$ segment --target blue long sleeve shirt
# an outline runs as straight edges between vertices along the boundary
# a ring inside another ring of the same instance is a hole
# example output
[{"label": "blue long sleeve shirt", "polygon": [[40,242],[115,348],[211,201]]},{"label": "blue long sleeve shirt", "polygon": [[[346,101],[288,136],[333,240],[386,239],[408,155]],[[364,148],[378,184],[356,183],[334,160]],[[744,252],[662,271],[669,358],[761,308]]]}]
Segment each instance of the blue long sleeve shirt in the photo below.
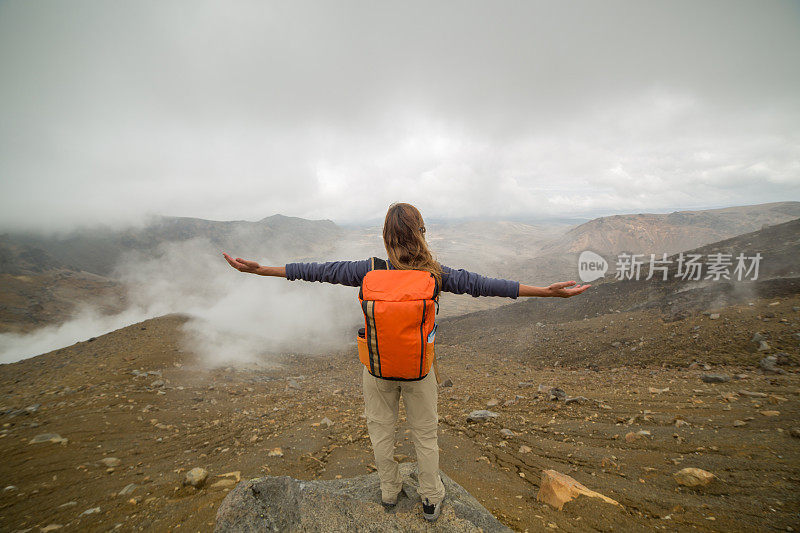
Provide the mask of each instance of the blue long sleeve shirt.
[{"label": "blue long sleeve shirt", "polygon": [[[285,265],[287,281],[302,280],[316,282],[323,282],[353,286],[359,286],[363,278],[369,270],[370,259],[358,261],[339,261],[319,263],[289,263]],[[455,269],[442,265],[442,291],[458,294],[469,294],[474,297],[485,296],[494,296],[507,297],[516,299],[519,294],[519,282],[515,281],[487,277],[462,269]],[[391,269],[391,265],[387,260],[387,266]]]}]

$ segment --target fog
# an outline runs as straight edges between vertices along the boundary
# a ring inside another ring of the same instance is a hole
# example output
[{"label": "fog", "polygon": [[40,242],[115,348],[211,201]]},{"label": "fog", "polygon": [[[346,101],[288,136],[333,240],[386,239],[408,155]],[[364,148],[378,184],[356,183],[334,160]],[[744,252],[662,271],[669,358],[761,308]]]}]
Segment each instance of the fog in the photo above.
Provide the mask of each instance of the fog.
[{"label": "fog", "polygon": [[[207,238],[194,238],[186,241],[161,243],[155,253],[148,255],[136,252],[124,254],[112,276],[125,286],[130,306],[123,312],[108,316],[87,305],[79,305],[71,318],[61,325],[39,328],[28,334],[0,333],[0,363],[12,362],[85,340],[137,322],[171,313],[180,313],[190,316],[181,333],[181,345],[184,350],[199,356],[198,363],[210,366],[262,361],[277,353],[321,354],[354,341],[359,322],[363,320],[357,300],[357,289],[338,285],[294,281],[238,272],[227,263],[219,250]],[[283,265],[282,258],[248,254],[244,249],[224,251],[269,265]],[[367,257],[365,248],[342,242],[335,256],[362,258]]]},{"label": "fog", "polygon": [[[180,243],[171,243],[162,247],[157,257],[127,256],[118,269],[117,276],[129,286],[134,305],[155,317],[173,311],[190,315],[191,319],[184,327],[184,345],[187,350],[199,355],[208,364],[255,361],[260,356],[281,352],[320,353],[354,339],[361,312],[356,300],[357,290],[349,287],[298,281],[288,283],[285,279],[238,272],[227,263],[218,249],[205,239],[194,239]],[[267,265],[282,265],[282,260],[265,256],[248,256],[246,250],[226,251]]]}]

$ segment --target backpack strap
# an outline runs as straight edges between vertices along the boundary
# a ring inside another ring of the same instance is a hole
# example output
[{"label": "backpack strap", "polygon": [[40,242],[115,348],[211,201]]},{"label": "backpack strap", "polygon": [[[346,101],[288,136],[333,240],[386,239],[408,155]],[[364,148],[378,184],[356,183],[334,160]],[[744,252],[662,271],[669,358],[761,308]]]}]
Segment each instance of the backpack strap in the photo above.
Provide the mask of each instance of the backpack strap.
[{"label": "backpack strap", "polygon": [[372,257],[370,261],[370,266],[369,270],[387,270],[387,262],[380,258],[376,257]]},{"label": "backpack strap", "polygon": [[[376,257],[371,257],[368,267],[368,271],[377,270],[388,270],[386,261],[380,258]],[[359,298],[363,298],[363,278],[360,287],[359,294]]]}]

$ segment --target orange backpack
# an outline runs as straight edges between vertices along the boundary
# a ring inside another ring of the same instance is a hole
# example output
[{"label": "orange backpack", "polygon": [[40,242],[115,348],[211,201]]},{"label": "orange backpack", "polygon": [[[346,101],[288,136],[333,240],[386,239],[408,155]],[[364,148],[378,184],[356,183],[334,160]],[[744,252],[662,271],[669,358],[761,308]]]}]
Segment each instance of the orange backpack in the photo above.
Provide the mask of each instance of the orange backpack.
[{"label": "orange backpack", "polygon": [[430,272],[418,270],[389,270],[385,260],[373,257],[370,264],[370,270],[363,278],[359,293],[359,299],[365,319],[365,328],[360,329],[357,341],[359,358],[371,375],[385,379],[411,381],[423,379],[429,372],[434,358],[435,315],[438,311],[439,288],[435,278]]}]

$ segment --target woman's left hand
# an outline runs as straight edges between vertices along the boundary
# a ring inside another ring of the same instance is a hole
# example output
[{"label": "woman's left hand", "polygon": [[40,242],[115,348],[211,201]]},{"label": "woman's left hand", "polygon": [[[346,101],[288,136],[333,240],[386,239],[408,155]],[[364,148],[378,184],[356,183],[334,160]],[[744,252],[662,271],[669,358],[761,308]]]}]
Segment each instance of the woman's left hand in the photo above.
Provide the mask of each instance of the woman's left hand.
[{"label": "woman's left hand", "polygon": [[590,284],[573,286],[576,285],[576,281],[566,281],[564,282],[559,282],[551,284],[547,289],[550,291],[550,296],[566,298],[582,293],[591,286]]}]

